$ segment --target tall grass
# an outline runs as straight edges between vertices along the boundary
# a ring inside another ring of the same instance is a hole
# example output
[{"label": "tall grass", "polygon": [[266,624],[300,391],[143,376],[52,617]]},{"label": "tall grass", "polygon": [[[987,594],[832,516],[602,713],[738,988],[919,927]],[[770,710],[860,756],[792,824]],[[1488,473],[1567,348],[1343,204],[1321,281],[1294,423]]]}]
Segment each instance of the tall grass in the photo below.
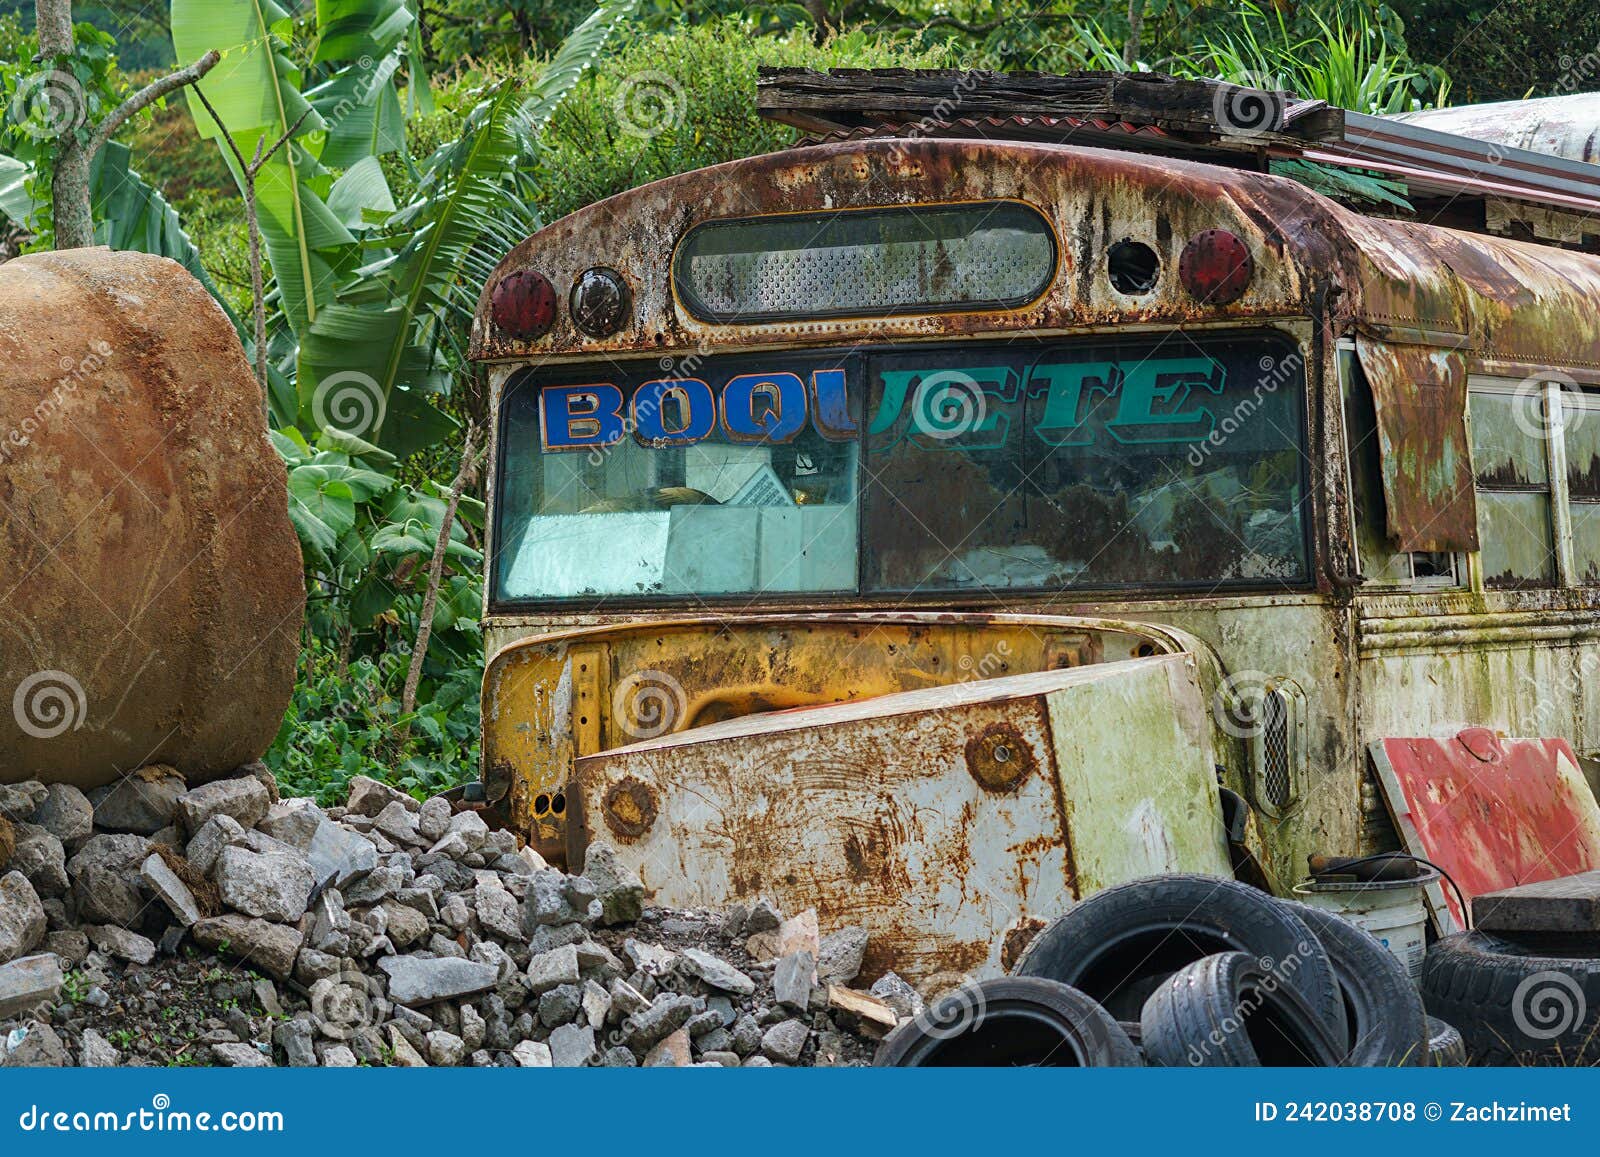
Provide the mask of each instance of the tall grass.
[{"label": "tall grass", "polygon": [[[1238,8],[1229,26],[1202,32],[1187,51],[1135,67],[1193,79],[1219,79],[1253,87],[1286,91],[1359,112],[1386,114],[1445,104],[1450,80],[1440,69],[1412,62],[1397,36],[1364,8],[1337,13],[1330,19],[1311,12],[1315,32],[1297,35],[1282,11],[1267,12],[1249,1]],[[1078,25],[1069,52],[1078,67],[1123,70],[1120,43],[1102,24],[1091,21]]]}]

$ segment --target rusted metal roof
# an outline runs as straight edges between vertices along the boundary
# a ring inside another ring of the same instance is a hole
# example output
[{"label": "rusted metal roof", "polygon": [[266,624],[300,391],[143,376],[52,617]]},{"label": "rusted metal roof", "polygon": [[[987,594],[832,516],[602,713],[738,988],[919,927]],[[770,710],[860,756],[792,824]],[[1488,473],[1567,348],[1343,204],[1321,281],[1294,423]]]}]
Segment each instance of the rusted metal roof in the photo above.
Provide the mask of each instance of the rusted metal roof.
[{"label": "rusted metal roof", "polygon": [[1417,127],[1587,163],[1600,164],[1600,91],[1517,101],[1509,101],[1420,111],[1396,115],[1393,119]]},{"label": "rusted metal roof", "polygon": [[[811,345],[1129,324],[1172,324],[1328,314],[1335,325],[1387,340],[1463,350],[1473,370],[1526,376],[1560,356],[1562,369],[1581,381],[1600,382],[1600,256],[1413,222],[1376,219],[1351,211],[1285,177],[1139,153],[1011,141],[895,138],[840,142],[758,156],[665,179],[584,208],[534,234],[509,253],[484,287],[473,329],[472,357],[492,361],[554,356],[664,355],[709,346]],[[669,256],[686,230],[702,221],[784,212],[996,199],[1020,199],[1041,209],[1064,244],[1057,278],[1037,301],[1016,310],[739,324],[697,322],[677,305],[670,282]],[[631,319],[603,340],[585,336],[564,313],[546,336],[524,342],[494,328],[489,304],[500,280],[520,269],[541,272],[563,291],[594,264],[614,267],[631,286]],[[1242,298],[1225,306],[1201,303],[1181,289],[1173,272],[1187,239],[1211,227],[1232,230],[1249,244],[1257,272]],[[1153,247],[1165,272],[1151,293],[1133,298],[1116,293],[1103,274],[1105,248],[1128,237]]]},{"label": "rusted metal roof", "polygon": [[[1476,726],[1449,738],[1389,738],[1371,744],[1371,754],[1390,810],[1408,850],[1443,867],[1467,898],[1600,867],[1600,811],[1569,745],[1563,739],[1505,738]],[[1452,891],[1429,885],[1430,903],[1442,934],[1466,927],[1466,916]]]},{"label": "rusted metal roof", "polygon": [[817,132],[854,135],[865,128],[890,135],[972,135],[1146,149],[1156,143],[1132,130],[1102,135],[1071,121],[1163,129],[1163,153],[1262,168],[1265,158],[1296,159],[1384,174],[1405,181],[1412,195],[1427,198],[1495,198],[1585,214],[1600,213],[1600,164],[1593,164],[1600,127],[1600,94],[1385,117],[1355,113],[1284,93],[1212,81],[1182,81],[1158,74],[1075,73],[1062,76],[933,70],[846,70],[764,69],[757,86],[762,115]]}]

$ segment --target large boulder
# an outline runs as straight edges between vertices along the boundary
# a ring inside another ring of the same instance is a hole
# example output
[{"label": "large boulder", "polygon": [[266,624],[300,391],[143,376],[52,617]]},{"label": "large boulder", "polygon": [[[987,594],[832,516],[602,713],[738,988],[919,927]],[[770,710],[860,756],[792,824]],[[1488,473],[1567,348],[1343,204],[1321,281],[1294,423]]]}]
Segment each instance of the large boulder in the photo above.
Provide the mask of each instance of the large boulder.
[{"label": "large boulder", "polygon": [[0,420],[6,517],[0,520],[0,572],[8,575],[7,614],[0,617],[0,686],[17,711],[0,711],[0,782],[40,779],[90,788],[113,782],[121,769],[157,762],[173,766],[193,783],[228,774],[262,754],[275,735],[292,690],[304,596],[299,545],[288,516],[284,465],[267,440],[260,394],[233,326],[205,288],[176,261],[137,253],[90,248],[28,255],[0,265]]}]

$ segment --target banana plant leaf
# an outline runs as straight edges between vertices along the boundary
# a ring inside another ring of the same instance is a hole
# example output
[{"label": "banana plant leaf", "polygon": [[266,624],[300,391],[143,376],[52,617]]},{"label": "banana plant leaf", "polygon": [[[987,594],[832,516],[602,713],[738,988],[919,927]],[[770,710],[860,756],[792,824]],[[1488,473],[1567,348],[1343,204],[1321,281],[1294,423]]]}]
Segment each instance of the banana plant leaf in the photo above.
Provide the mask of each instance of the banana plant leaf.
[{"label": "banana plant leaf", "polygon": [[481,239],[498,231],[501,218],[522,211],[511,191],[518,161],[527,143],[576,85],[612,34],[635,10],[638,0],[603,0],[595,11],[566,39],[527,96],[503,84],[470,113],[460,138],[436,150],[425,164],[415,199],[396,213],[383,231],[394,241],[395,254],[362,270],[357,283],[321,314],[302,337],[299,386],[303,411],[314,412],[319,382],[356,367],[373,378],[379,404],[376,424],[357,432],[401,456],[436,442],[456,423],[428,399],[448,390],[448,378],[439,355],[437,335],[452,320],[460,326],[472,313],[459,283]]},{"label": "banana plant leaf", "polygon": [[[359,250],[352,236],[311,185],[325,174],[318,157],[327,124],[300,92],[301,75],[279,46],[291,31],[289,14],[270,0],[172,0],[171,19],[175,51],[180,59],[193,59],[212,49],[223,56],[201,86],[244,157],[254,158],[258,146],[269,148],[299,122],[295,140],[279,150],[258,174],[256,185],[261,228],[285,316],[296,335],[305,332],[355,264]],[[197,100],[190,107],[201,137],[219,139],[223,131]],[[243,179],[231,150],[222,145],[224,158],[243,188]]]}]

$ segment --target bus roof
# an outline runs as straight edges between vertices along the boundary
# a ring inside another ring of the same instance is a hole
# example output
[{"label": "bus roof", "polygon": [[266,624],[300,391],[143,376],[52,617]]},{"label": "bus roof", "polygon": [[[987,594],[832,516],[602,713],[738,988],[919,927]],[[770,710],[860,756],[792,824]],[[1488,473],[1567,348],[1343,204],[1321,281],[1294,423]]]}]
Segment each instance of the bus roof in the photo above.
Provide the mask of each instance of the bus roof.
[{"label": "bus roof", "polygon": [[[1432,225],[1362,216],[1284,177],[1167,157],[1022,141],[895,137],[836,142],[742,159],[666,179],[613,196],[556,221],[524,240],[501,262],[484,287],[474,322],[470,356],[483,362],[676,353],[700,350],[854,343],[1139,325],[1176,325],[1300,316],[1325,317],[1339,334],[1357,329],[1388,341],[1461,350],[1479,371],[1525,375],[1556,365],[1581,381],[1600,382],[1600,256]],[[1022,200],[1042,209],[1060,239],[1061,269],[1043,297],[1019,309],[840,319],[801,319],[748,324],[714,324],[695,320],[674,300],[669,257],[686,230],[702,221],[783,213],[998,199]],[[491,306],[498,286],[514,271],[538,271],[562,293],[594,265],[615,268],[631,288],[630,320],[608,338],[590,338],[574,328],[563,305],[550,332],[535,340],[517,340],[494,326]],[[1254,255],[1255,275],[1243,296],[1229,305],[1203,304],[1185,293],[1172,273],[1187,239],[1206,229],[1227,229],[1243,239]],[[1105,249],[1130,237],[1154,247],[1163,273],[1152,292],[1137,298],[1118,295],[1104,276]]]}]

